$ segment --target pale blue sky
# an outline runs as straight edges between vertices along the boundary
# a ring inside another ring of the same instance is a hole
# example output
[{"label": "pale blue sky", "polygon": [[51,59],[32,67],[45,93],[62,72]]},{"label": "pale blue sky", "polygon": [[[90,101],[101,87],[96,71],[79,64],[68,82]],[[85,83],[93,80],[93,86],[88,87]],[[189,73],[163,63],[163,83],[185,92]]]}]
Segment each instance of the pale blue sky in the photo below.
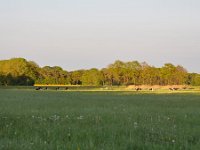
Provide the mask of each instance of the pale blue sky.
[{"label": "pale blue sky", "polygon": [[67,70],[96,67],[100,68],[104,67],[118,59],[125,61],[133,60],[144,61],[155,66],[161,66],[165,63],[169,62],[182,65],[191,72],[200,72],[200,0],[0,0],[0,59],[5,59],[15,57],[23,57],[29,60],[36,61],[40,66],[49,65],[58,65]]}]

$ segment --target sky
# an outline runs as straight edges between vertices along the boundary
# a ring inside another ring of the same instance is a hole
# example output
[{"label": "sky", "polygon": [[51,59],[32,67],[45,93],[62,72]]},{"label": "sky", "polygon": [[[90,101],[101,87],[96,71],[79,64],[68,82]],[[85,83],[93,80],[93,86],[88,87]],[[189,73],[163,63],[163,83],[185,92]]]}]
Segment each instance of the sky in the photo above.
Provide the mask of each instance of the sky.
[{"label": "sky", "polygon": [[195,72],[200,73],[200,0],[0,0],[0,59],[7,59],[15,57],[21,57],[35,61],[38,65],[43,66],[47,65],[54,66],[60,66],[66,70],[70,70],[94,68],[101,68],[105,67],[116,60],[128,61],[137,60],[140,62],[146,62],[154,66],[159,67],[166,63],[171,63],[184,66],[190,72]]}]

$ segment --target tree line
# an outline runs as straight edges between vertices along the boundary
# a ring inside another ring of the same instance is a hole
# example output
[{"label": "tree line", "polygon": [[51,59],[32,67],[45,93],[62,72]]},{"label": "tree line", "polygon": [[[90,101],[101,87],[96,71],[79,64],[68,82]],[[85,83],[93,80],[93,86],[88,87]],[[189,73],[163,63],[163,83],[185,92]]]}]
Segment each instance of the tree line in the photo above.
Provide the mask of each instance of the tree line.
[{"label": "tree line", "polygon": [[40,67],[36,63],[32,61],[28,61],[23,58],[14,58],[7,60],[0,60],[0,85],[6,86],[11,85],[23,85],[46,84],[76,85],[99,86],[111,86],[118,85],[116,86],[125,85],[166,85],[185,85],[200,86],[200,74],[194,73],[188,73],[186,69],[179,65],[176,66],[170,63],[167,63],[163,66],[159,68],[150,65],[145,62],[141,63],[137,61],[133,61],[125,62],[118,60],[113,63],[102,69],[98,69],[94,68],[86,70],[85,69],[72,71],[69,72],[65,70],[58,66],[51,67],[51,66]]}]

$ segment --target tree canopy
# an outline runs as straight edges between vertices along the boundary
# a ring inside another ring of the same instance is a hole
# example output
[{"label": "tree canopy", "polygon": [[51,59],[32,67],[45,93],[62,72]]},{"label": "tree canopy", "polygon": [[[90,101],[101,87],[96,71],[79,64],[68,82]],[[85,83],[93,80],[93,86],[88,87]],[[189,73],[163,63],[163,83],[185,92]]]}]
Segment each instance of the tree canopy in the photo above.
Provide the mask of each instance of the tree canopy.
[{"label": "tree canopy", "polygon": [[86,70],[77,70],[69,72],[65,70],[58,66],[49,66],[41,67],[32,61],[28,61],[23,58],[14,58],[7,60],[0,60],[0,84],[5,86],[10,85],[33,85],[34,83],[41,84],[51,84],[74,85],[85,85],[96,86],[111,85],[109,86],[118,85],[186,85],[184,84],[197,86],[200,85],[200,74],[194,73],[188,73],[186,69],[179,65],[176,66],[170,63],[166,63],[163,67],[157,68],[148,64],[144,62],[133,61],[125,62],[118,60],[113,63],[102,69],[98,69],[94,68]]}]

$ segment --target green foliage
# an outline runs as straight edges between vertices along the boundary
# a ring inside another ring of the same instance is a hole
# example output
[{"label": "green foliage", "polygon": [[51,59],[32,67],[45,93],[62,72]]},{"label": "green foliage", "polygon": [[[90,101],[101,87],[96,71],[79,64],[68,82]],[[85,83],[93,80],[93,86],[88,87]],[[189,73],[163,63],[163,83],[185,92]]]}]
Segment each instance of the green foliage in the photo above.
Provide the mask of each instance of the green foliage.
[{"label": "green foliage", "polygon": [[193,86],[200,86],[200,74],[192,73],[193,74],[189,74],[188,77],[188,84],[192,85]]},{"label": "green foliage", "polygon": [[84,71],[83,76],[82,74],[81,80],[83,85],[90,85],[97,86],[102,85],[103,81],[103,76],[102,74],[98,69],[94,68],[89,70]]},{"label": "green foliage", "polygon": [[74,71],[70,72],[70,76],[69,74],[70,78],[70,83],[73,85],[81,85],[82,83],[81,78],[84,72],[84,70],[76,70],[78,71]]},{"label": "green foliage", "polygon": [[87,70],[77,70],[69,72],[65,71],[61,67],[57,66],[52,67],[48,66],[41,68],[33,61],[28,61],[22,58],[12,58],[14,59],[0,61],[0,85],[33,85],[34,83],[41,84],[45,84],[80,85],[98,86],[105,85],[141,85],[182,85],[186,84],[193,85],[200,85],[199,74],[188,74],[186,70],[181,65],[175,66],[170,63],[165,64],[163,67],[159,68],[154,67],[147,64],[146,62],[140,63],[136,61],[125,62],[118,60],[104,68],[100,70],[95,68]]},{"label": "green foliage", "polygon": [[68,76],[68,72],[63,70],[61,67],[56,66],[52,67],[48,66],[46,66],[42,68],[41,69],[40,71],[41,77],[40,81],[39,79],[37,83],[46,84],[69,84]]},{"label": "green foliage", "polygon": [[141,84],[146,85],[144,84],[149,85],[154,85],[152,84],[159,85],[160,83],[160,78],[161,80],[160,73],[160,69],[158,68],[152,67],[148,65],[148,64],[144,62],[143,64],[142,62],[142,71],[140,76]]},{"label": "green foliage", "polygon": [[183,67],[178,65],[179,66],[174,66],[173,64],[167,63],[169,64],[165,64],[160,70],[161,74],[161,80],[162,78],[161,83],[163,85],[174,85],[174,84],[178,85],[182,84],[186,84],[187,76],[187,72]]},{"label": "green foliage", "polygon": [[119,61],[115,61],[114,64],[110,64],[108,67],[108,68],[103,69],[103,71],[105,79],[105,83],[107,83],[111,85],[122,85],[135,84],[139,84],[139,79],[141,71],[141,67],[140,63],[136,61],[128,62],[127,63],[117,60]]},{"label": "green foliage", "polygon": [[34,62],[29,62],[22,58],[12,58],[14,59],[0,61],[0,66],[1,78],[3,79],[0,79],[1,84],[6,85],[33,85],[35,80],[37,79],[38,75],[38,68],[32,63]]}]

